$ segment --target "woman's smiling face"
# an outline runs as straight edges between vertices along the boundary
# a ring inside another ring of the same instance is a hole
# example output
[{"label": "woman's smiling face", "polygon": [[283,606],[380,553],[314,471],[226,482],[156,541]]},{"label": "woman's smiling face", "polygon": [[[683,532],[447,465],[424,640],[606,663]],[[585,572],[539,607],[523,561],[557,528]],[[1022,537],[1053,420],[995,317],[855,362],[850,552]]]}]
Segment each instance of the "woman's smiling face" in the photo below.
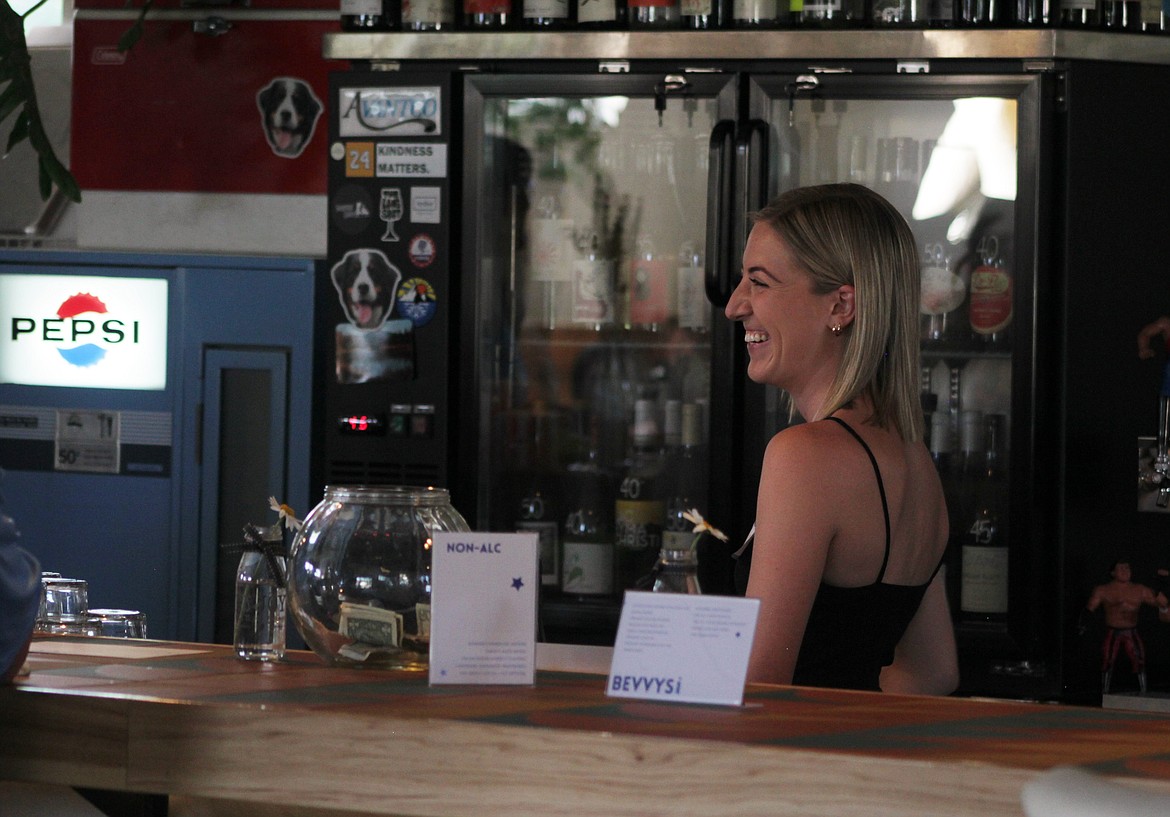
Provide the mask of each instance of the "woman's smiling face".
[{"label": "woman's smiling face", "polygon": [[742,277],[732,294],[725,311],[729,319],[743,321],[749,357],[748,375],[754,381],[783,388],[795,394],[815,384],[826,385],[838,366],[830,329],[833,324],[832,308],[837,292],[818,295],[813,292],[811,276],[800,267],[788,245],[772,227],[759,222],[751,231],[743,253]]}]

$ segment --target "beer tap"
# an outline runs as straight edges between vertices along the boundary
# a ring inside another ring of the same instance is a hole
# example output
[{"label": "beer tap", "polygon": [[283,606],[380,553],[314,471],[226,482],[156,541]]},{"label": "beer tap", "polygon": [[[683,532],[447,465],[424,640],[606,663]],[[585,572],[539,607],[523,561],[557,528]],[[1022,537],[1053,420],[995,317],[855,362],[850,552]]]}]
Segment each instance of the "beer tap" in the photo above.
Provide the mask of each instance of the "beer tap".
[{"label": "beer tap", "polygon": [[[1149,473],[1142,475],[1144,481],[1157,487],[1158,495],[1155,503],[1158,508],[1163,509],[1170,506],[1170,452],[1168,452],[1168,438],[1170,438],[1170,357],[1164,364],[1163,378],[1159,398],[1159,414],[1156,443],[1156,453]],[[1150,344],[1153,338],[1160,336],[1170,351],[1170,318],[1161,317],[1142,328],[1137,338],[1139,359],[1149,359],[1155,356]]]},{"label": "beer tap", "polygon": [[1157,435],[1157,451],[1153,465],[1153,470],[1155,474],[1155,482],[1158,486],[1158,496],[1155,503],[1158,508],[1167,508],[1170,503],[1170,457],[1167,450],[1168,426],[1170,422],[1170,397],[1167,393],[1168,384],[1164,382],[1159,401],[1159,417]]}]

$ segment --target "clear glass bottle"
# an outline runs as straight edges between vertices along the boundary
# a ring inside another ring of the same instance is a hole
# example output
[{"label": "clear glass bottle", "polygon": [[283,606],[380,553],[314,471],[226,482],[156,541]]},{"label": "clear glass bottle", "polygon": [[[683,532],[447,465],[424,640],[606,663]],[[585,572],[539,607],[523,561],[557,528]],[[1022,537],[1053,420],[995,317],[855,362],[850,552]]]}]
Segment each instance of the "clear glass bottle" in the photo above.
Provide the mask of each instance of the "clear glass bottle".
[{"label": "clear glass bottle", "polygon": [[290,549],[290,607],[295,625],[309,647],[330,664],[398,669],[426,669],[430,637],[431,562],[432,535],[437,532],[471,530],[464,518],[452,505],[446,488],[401,486],[332,486],[326,486],[324,499],[308,514]]},{"label": "clear glass bottle", "polygon": [[454,29],[455,19],[455,0],[402,0],[402,30],[406,32],[433,32],[450,31]]},{"label": "clear glass bottle", "polygon": [[400,26],[400,9],[399,0],[341,0],[340,7],[341,26],[343,31],[363,32],[392,31],[398,30]]},{"label": "clear glass bottle", "polygon": [[627,6],[625,0],[576,0],[576,21],[575,28],[586,30],[618,30],[626,28],[627,22]]},{"label": "clear glass bottle", "polygon": [[567,509],[562,542],[562,590],[565,594],[581,598],[611,596],[614,591],[614,552],[613,487],[612,480],[599,461],[598,441],[600,424],[596,420],[591,422],[587,446],[579,460],[569,465],[564,476],[564,504]]},{"label": "clear glass bottle", "polygon": [[655,568],[655,576],[652,591],[658,593],[679,593],[696,595],[701,593],[698,577],[698,553],[691,547],[680,549],[664,547],[660,551]]},{"label": "clear glass bottle", "polygon": [[242,553],[236,575],[235,612],[233,642],[236,655],[241,659],[259,661],[278,661],[284,657],[286,644],[287,598],[287,566],[283,542],[283,528],[280,522],[269,527],[261,528],[246,527],[246,538],[252,547]]},{"label": "clear glass bottle", "polygon": [[677,29],[681,28],[679,0],[627,0],[629,29],[658,29],[662,28]]},{"label": "clear glass bottle", "polygon": [[732,0],[732,5],[730,26],[738,29],[777,28],[790,19],[789,7],[787,2],[782,3],[778,0]]}]

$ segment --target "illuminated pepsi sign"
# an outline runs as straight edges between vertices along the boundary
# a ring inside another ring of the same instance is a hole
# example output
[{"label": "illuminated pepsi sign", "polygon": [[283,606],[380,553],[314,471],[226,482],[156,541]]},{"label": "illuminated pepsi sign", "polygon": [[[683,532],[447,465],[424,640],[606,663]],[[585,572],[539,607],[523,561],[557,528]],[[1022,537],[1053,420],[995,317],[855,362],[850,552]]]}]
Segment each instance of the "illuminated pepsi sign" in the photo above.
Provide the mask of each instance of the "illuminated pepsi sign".
[{"label": "illuminated pepsi sign", "polygon": [[166,389],[168,281],[161,279],[29,274],[0,274],[0,383],[88,388],[160,390]]}]

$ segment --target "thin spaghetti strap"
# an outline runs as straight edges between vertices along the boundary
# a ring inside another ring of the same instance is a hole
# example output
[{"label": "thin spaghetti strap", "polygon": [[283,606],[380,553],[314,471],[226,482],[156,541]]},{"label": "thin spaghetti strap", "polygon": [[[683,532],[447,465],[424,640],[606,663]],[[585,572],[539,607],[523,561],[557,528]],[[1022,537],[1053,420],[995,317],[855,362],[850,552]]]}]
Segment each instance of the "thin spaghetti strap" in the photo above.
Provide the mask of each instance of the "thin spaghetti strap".
[{"label": "thin spaghetti strap", "polygon": [[855,430],[842,419],[834,416],[830,416],[825,419],[834,421],[851,434],[856,441],[860,444],[870,460],[876,479],[881,500],[885,527],[885,547],[882,564],[876,582],[880,583],[884,578],[884,573],[888,563],[891,547],[891,525],[886,494],[878,463],[869,446]]}]

